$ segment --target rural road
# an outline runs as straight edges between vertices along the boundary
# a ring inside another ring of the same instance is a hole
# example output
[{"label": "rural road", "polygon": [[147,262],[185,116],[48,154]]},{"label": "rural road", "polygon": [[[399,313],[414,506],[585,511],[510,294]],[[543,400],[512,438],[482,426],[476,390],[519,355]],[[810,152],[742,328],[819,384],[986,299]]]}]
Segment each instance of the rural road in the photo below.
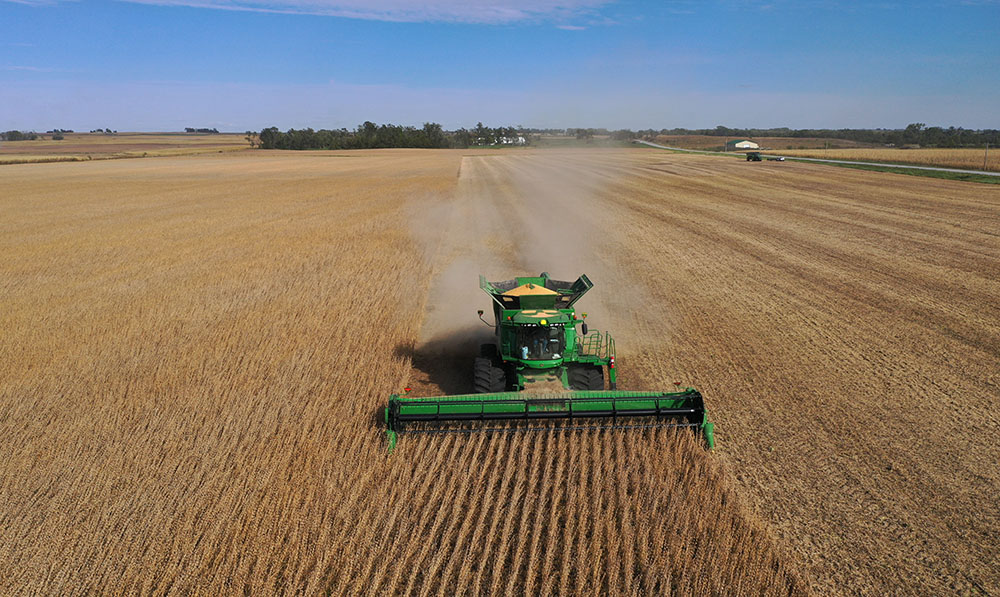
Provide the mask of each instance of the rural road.
[{"label": "rural road", "polygon": [[[836,160],[830,159],[812,158],[793,156],[781,156],[777,154],[766,154],[771,157],[783,157],[801,161],[820,162],[838,164],[875,166],[910,169],[958,173],[991,176],[1000,176],[1000,172],[994,172],[978,170],[970,170],[924,166],[856,161]],[[642,140],[637,140],[638,143],[657,148],[695,153],[710,154],[722,154],[723,152],[696,150],[665,146]]]}]

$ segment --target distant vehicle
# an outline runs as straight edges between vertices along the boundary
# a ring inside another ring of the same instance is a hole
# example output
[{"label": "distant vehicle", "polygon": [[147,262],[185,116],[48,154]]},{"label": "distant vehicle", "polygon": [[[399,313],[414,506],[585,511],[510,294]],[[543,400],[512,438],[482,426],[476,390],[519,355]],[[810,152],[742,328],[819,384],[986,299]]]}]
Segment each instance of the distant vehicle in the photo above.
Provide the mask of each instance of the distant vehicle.
[{"label": "distant vehicle", "polygon": [[748,152],[746,155],[746,161],[753,161],[757,162],[762,161],[762,158],[760,152]]},{"label": "distant vehicle", "polygon": [[770,161],[785,161],[785,158],[781,156],[777,156],[779,157],[768,157],[767,160]]}]

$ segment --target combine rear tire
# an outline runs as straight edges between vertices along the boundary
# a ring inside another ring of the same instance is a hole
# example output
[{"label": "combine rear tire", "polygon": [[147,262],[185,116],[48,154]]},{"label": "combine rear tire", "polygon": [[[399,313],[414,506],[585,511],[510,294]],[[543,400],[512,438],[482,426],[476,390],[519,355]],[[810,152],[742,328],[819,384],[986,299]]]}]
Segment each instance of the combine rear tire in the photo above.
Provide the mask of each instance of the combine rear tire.
[{"label": "combine rear tire", "polygon": [[587,390],[598,391],[604,389],[603,369],[600,367],[575,367],[570,370],[568,375],[571,388],[575,390]]},{"label": "combine rear tire", "polygon": [[477,393],[491,393],[504,392],[506,389],[506,377],[502,368],[496,367],[491,359],[479,357],[475,359],[474,372],[474,388]]}]

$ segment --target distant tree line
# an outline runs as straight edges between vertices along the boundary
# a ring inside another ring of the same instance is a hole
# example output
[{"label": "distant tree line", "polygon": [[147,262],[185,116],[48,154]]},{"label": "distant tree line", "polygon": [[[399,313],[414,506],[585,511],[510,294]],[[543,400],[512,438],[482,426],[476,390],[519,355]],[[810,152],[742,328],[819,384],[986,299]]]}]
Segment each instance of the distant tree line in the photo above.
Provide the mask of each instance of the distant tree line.
[{"label": "distant tree line", "polygon": [[960,147],[981,147],[985,144],[996,145],[1000,144],[1000,130],[991,129],[975,130],[958,127],[928,127],[923,123],[912,123],[904,129],[797,129],[781,128],[759,129],[743,129],[718,126],[713,129],[685,129],[681,128],[637,131],[637,136],[646,137],[653,137],[657,135],[704,135],[726,137],[777,137],[845,139],[867,144],[903,146],[910,145],[918,145],[922,147],[955,148]]},{"label": "distant tree line", "polygon": [[220,133],[216,128],[199,128],[185,127],[185,132],[188,133],[218,134]]},{"label": "distant tree line", "polygon": [[247,131],[247,138],[252,147],[255,143],[264,149],[363,149],[386,148],[442,148],[497,145],[522,138],[527,142],[527,134],[519,127],[486,127],[481,122],[471,129],[462,128],[456,131],[444,131],[441,125],[436,123],[425,123],[422,128],[390,124],[380,125],[367,121],[352,130],[342,129],[293,129],[283,132],[276,127],[265,128],[258,135]]},{"label": "distant tree line", "polygon": [[64,140],[64,133],[71,133],[75,132],[71,129],[64,129],[57,128],[45,132],[52,135],[52,140]]},{"label": "distant tree line", "polygon": [[0,140],[5,141],[11,141],[34,140],[38,139],[38,135],[34,132],[24,132],[16,130],[12,130],[0,133]]},{"label": "distant tree line", "polygon": [[[40,138],[39,134],[32,131],[28,132],[13,130],[0,133],[0,141],[10,141],[35,140]],[[52,140],[64,140],[64,133],[73,133],[74,131],[70,129],[60,129],[58,128],[46,131],[46,133],[52,135]]]},{"label": "distant tree line", "polygon": [[450,147],[448,140],[439,124],[427,123],[422,129],[389,124],[380,125],[367,121],[352,131],[345,129],[290,129],[283,133],[276,127],[266,128],[259,133],[259,146],[264,149],[360,149],[406,147],[433,148]]},{"label": "distant tree line", "polygon": [[935,147],[939,148],[982,147],[985,143],[1000,147],[1000,131],[993,129],[974,130],[957,127],[928,127],[922,123],[913,123],[902,129],[846,129],[734,128],[719,126],[709,129],[687,129],[683,128],[634,130],[629,129],[583,128],[547,129],[520,127],[489,127],[480,122],[473,128],[444,131],[439,123],[427,123],[421,128],[389,124],[378,125],[369,121],[353,129],[290,129],[284,132],[275,127],[264,129],[259,133],[247,132],[248,142],[264,149],[360,149],[400,147],[433,148],[488,146],[518,142],[531,143],[540,135],[569,136],[588,141],[597,135],[623,141],[639,138],[651,139],[659,135],[700,135],[735,138],[773,137],[841,139],[871,145]]}]

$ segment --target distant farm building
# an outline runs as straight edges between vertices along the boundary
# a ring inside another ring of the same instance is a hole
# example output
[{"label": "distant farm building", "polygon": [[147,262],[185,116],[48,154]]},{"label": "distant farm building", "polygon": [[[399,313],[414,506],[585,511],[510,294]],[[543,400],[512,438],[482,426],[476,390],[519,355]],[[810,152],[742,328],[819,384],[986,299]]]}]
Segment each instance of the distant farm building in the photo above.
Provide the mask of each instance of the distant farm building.
[{"label": "distant farm building", "polygon": [[498,145],[527,145],[527,139],[523,136],[501,136],[496,138],[490,137],[479,137],[475,138],[473,144],[481,146]]},{"label": "distant farm building", "polygon": [[736,140],[731,143],[735,149],[759,149],[759,145],[757,143],[747,140]]}]

